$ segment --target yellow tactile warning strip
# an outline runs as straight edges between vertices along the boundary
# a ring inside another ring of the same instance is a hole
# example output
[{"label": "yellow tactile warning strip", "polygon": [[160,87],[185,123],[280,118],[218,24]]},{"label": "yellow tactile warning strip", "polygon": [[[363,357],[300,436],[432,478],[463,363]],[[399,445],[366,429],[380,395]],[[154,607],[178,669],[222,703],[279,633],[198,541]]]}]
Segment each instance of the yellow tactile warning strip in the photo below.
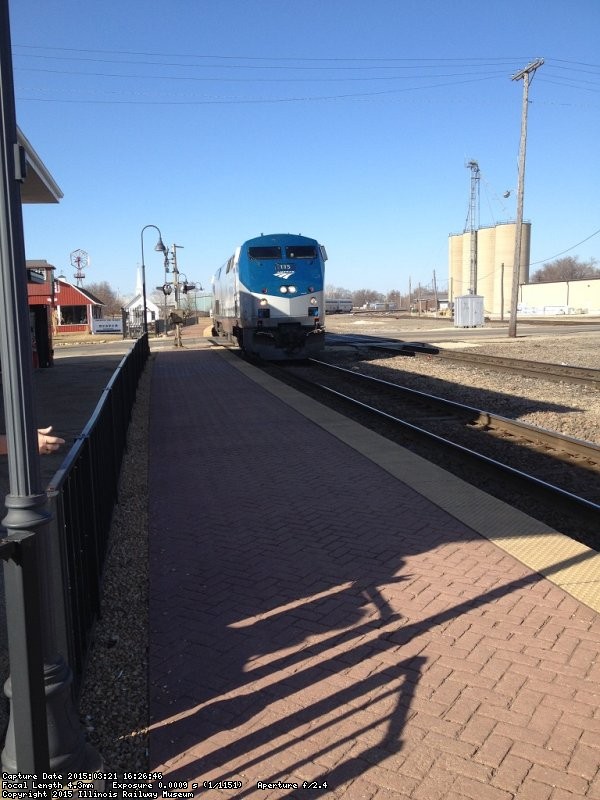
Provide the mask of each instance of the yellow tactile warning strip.
[{"label": "yellow tactile warning strip", "polygon": [[600,553],[568,537],[476,488],[416,455],[279,382],[224,349],[219,349],[222,356],[251,379],[314,422],[409,486],[531,569],[539,573],[593,610],[600,612]]}]

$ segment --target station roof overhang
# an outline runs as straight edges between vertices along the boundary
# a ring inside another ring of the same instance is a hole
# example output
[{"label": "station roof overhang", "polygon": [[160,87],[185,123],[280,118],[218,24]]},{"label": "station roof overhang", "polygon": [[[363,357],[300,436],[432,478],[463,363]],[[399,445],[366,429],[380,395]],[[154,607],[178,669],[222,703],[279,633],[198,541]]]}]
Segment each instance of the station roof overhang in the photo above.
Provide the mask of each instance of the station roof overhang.
[{"label": "station roof overhang", "polygon": [[63,193],[23,132],[17,127],[17,143],[24,148],[27,169],[25,179],[21,185],[21,201],[25,204],[40,204],[59,203],[63,197]]}]

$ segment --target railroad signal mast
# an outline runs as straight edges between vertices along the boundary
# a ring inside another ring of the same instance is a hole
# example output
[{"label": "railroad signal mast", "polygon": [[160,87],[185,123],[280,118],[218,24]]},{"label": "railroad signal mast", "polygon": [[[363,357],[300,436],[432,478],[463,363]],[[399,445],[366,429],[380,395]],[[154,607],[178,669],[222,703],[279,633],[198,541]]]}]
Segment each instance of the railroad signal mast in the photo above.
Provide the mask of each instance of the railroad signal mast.
[{"label": "railroad signal mast", "polygon": [[[180,321],[174,323],[175,327],[175,339],[174,346],[182,346],[181,328],[182,324],[180,313],[180,293],[186,294],[191,291],[196,291],[197,287],[195,283],[190,283],[185,275],[180,272],[177,263],[177,249],[182,249],[183,246],[174,243],[171,248],[167,248],[165,252],[164,264],[165,274],[165,283],[161,286],[157,286],[156,289],[163,292],[164,296],[164,307],[165,335],[169,335],[167,331],[169,319],[179,319]],[[171,317],[168,313],[168,308],[167,299],[173,292],[175,304]],[[170,271],[169,266],[172,266],[173,281],[168,281],[167,276]]]},{"label": "railroad signal mast", "polygon": [[[172,244],[170,260],[172,265],[173,280],[172,283],[172,289],[174,293],[175,307],[174,315],[176,319],[181,319],[179,316],[179,309],[180,291],[181,285],[179,279],[180,274],[177,262],[177,249],[182,249],[183,245]],[[182,336],[181,331],[182,325],[181,321],[175,323],[175,334],[174,347],[182,347]],[[169,257],[168,249],[165,258],[165,273],[168,271]],[[170,293],[170,289],[163,288],[165,295],[165,316],[166,314],[166,295]],[[165,280],[165,288],[168,283]]]}]

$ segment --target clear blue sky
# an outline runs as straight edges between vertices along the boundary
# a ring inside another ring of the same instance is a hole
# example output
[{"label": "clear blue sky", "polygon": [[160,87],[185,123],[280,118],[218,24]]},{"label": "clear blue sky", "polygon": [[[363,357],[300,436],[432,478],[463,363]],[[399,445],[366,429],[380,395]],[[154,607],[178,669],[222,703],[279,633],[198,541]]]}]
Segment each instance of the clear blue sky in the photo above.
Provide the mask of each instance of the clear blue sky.
[{"label": "clear blue sky", "polygon": [[[61,0],[10,0],[17,121],[65,194],[60,205],[24,207],[27,258],[45,258],[71,279],[70,253],[80,247],[91,255],[85,282],[107,281],[123,294],[133,293],[141,257],[140,232],[146,224],[159,225],[166,244],[179,244],[179,266],[189,279],[209,288],[211,276],[241,242],[260,233],[299,232],[319,239],[329,250],[327,283],[352,289],[368,287],[382,292],[430,283],[435,269],[439,286],[447,286],[448,234],[463,231],[468,214],[470,173],[465,162],[475,158],[481,169],[481,224],[514,219],[523,82],[510,77],[538,56],[546,59],[531,83],[524,216],[533,222],[531,262],[541,262],[565,251],[584,260],[600,256],[599,177],[600,104],[600,0],[504,0],[196,0],[105,0],[101,3]],[[148,288],[163,283],[162,256],[154,252],[155,232],[143,234]]]}]

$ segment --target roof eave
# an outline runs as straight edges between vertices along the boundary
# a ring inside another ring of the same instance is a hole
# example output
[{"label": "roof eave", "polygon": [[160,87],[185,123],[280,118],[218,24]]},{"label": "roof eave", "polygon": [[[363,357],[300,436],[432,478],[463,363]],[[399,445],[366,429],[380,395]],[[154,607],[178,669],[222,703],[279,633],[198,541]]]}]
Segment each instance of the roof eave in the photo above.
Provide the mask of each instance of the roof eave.
[{"label": "roof eave", "polygon": [[24,147],[27,167],[27,174],[21,186],[21,203],[38,204],[59,203],[63,197],[63,193],[23,132],[17,127],[17,136],[18,144]]}]

